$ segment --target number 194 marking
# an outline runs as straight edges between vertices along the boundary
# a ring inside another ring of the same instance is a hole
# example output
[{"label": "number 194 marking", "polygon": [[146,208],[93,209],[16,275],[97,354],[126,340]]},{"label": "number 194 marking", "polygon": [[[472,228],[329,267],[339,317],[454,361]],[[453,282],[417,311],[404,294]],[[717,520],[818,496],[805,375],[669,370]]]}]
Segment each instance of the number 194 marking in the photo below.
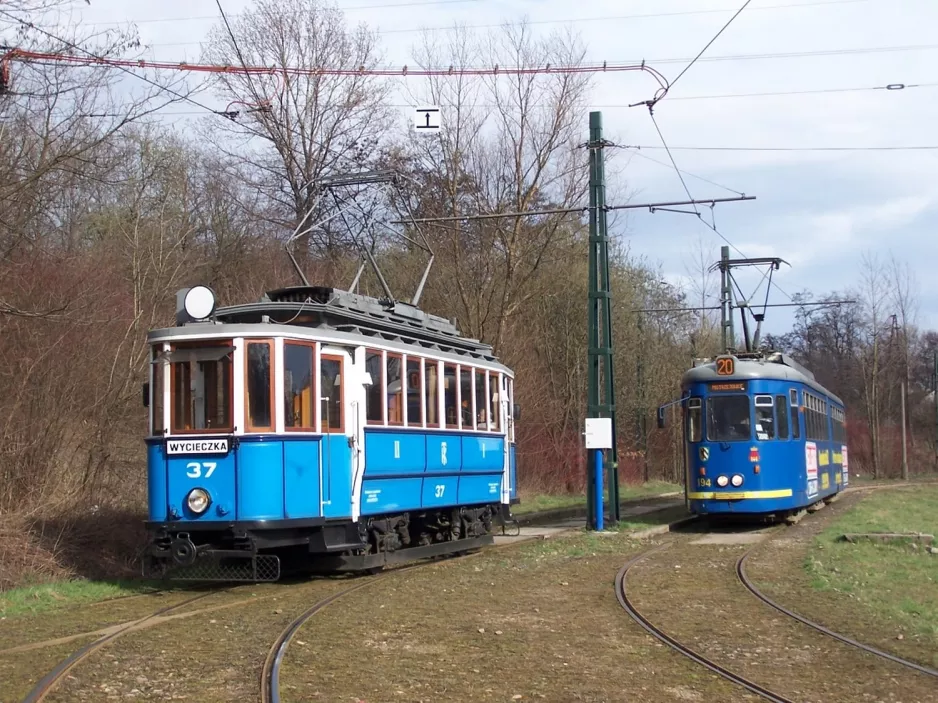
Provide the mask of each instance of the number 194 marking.
[{"label": "number 194 marking", "polygon": [[198,478],[203,476],[202,471],[203,465],[206,470],[203,478],[209,478],[217,467],[217,462],[191,462],[187,464],[186,468],[189,469],[186,474],[189,478]]}]

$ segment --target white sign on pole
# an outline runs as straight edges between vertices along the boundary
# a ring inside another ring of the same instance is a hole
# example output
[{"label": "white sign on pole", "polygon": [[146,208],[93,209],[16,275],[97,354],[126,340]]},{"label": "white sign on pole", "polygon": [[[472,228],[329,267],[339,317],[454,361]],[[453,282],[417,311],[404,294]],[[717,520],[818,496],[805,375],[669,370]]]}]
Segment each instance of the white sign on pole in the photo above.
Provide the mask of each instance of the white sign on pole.
[{"label": "white sign on pole", "polygon": [[415,108],[414,117],[414,125],[416,133],[438,133],[441,129],[441,109],[437,106],[424,106]]},{"label": "white sign on pole", "polygon": [[587,449],[612,449],[612,422],[611,418],[587,418],[585,426],[585,441]]}]

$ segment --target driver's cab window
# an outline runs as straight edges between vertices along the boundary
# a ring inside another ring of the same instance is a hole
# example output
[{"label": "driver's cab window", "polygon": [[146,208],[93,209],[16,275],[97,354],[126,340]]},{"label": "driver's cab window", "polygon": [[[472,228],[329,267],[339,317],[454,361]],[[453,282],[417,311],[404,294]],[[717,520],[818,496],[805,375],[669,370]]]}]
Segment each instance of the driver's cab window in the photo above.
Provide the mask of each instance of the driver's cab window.
[{"label": "driver's cab window", "polygon": [[688,441],[693,443],[702,441],[702,402],[700,398],[689,398],[687,406],[687,425],[686,429],[687,433]]}]

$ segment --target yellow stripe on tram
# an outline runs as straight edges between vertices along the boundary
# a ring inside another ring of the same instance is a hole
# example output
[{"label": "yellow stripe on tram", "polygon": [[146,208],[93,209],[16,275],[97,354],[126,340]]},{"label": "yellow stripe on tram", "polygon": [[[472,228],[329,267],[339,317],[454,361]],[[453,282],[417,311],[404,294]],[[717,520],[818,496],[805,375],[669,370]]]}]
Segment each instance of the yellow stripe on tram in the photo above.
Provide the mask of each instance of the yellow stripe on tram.
[{"label": "yellow stripe on tram", "polygon": [[793,494],[792,489],[781,489],[779,490],[759,491],[737,492],[694,492],[688,493],[689,500],[730,500],[791,497]]}]

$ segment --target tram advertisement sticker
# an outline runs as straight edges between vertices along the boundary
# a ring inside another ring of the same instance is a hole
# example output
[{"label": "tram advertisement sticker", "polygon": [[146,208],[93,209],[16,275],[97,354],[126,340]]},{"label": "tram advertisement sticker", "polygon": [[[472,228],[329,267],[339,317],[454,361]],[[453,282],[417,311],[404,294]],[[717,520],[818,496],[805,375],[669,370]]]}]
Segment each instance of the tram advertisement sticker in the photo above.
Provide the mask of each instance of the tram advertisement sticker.
[{"label": "tram advertisement sticker", "polygon": [[818,466],[817,445],[813,442],[807,442],[805,446],[807,476],[809,480],[817,478],[818,470]]},{"label": "tram advertisement sticker", "polygon": [[700,447],[698,452],[700,461],[705,462],[709,459],[709,448],[705,446]]}]

